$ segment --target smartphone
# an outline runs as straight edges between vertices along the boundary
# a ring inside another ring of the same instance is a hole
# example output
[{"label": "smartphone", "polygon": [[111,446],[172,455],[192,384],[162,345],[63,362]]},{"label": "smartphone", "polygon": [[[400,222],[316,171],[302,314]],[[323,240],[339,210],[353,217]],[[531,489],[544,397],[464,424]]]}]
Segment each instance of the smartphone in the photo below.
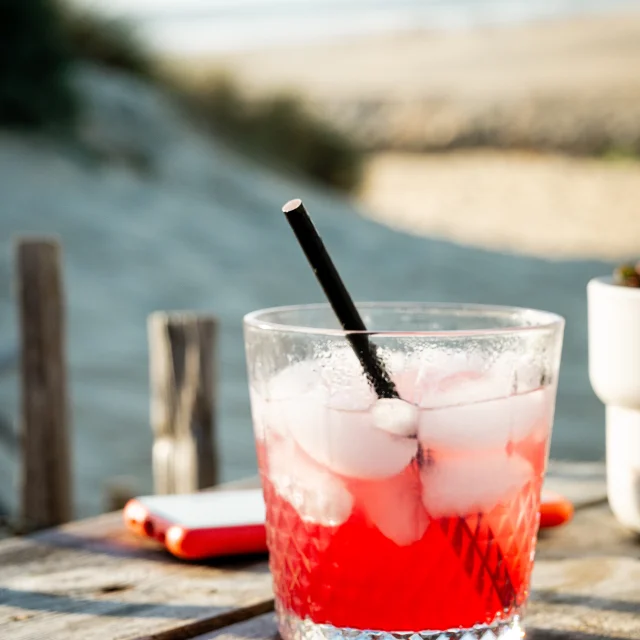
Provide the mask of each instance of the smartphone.
[{"label": "smartphone", "polygon": [[570,521],[574,514],[574,506],[567,498],[557,493],[543,489],[541,496],[540,513],[540,528],[543,529],[556,527],[564,524]]},{"label": "smartphone", "polygon": [[201,492],[203,493],[136,497],[126,504],[123,515],[126,526],[136,534],[156,540],[164,545],[170,553],[180,558],[193,560],[214,557],[266,552],[265,505],[261,489]]},{"label": "smartphone", "polygon": [[[213,557],[267,552],[265,524],[265,508],[262,491],[256,489],[217,491],[189,494],[138,497],[129,501],[124,510],[124,520],[127,527],[136,534],[156,540],[164,545],[170,553],[180,558],[194,560]],[[569,522],[573,518],[574,508],[571,502],[558,493],[543,490],[540,509],[540,529],[553,528]]]}]

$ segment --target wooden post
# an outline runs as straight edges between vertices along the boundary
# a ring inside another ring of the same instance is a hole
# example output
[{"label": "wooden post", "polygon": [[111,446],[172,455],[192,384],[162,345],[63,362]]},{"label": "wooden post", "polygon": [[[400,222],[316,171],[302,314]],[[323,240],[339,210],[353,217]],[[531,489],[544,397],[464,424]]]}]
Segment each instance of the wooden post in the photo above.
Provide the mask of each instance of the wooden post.
[{"label": "wooden post", "polygon": [[21,527],[28,530],[40,529],[70,521],[72,515],[69,422],[65,352],[65,332],[64,295],[61,262],[61,248],[57,240],[49,238],[18,239],[16,249],[17,285],[20,337],[21,411],[21,441],[23,452],[21,480]]},{"label": "wooden post", "polygon": [[151,423],[154,434],[153,457],[154,490],[160,494],[191,492],[211,486],[218,481],[217,449],[214,434],[214,351],[217,329],[217,320],[210,316],[206,317],[190,313],[156,313],[149,315],[148,327],[150,354],[151,407]]}]

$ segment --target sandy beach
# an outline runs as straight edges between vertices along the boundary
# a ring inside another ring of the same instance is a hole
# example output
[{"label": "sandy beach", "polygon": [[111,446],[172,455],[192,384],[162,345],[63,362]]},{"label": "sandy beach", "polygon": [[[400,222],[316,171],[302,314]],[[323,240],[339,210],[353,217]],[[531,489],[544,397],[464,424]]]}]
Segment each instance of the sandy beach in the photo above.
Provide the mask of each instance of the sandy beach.
[{"label": "sandy beach", "polygon": [[[190,77],[199,82],[215,69],[230,73],[250,92],[266,93],[283,90],[298,93],[338,127],[355,136],[372,153],[361,194],[364,212],[380,222],[411,232],[485,247],[559,258],[587,257],[616,260],[640,254],[640,162],[594,158],[640,154],[640,12],[566,19],[505,28],[489,27],[460,32],[418,32],[364,37],[327,43],[220,55],[188,62]],[[185,63],[173,61],[185,72]]]},{"label": "sandy beach", "polygon": [[476,151],[445,154],[418,154],[384,153],[375,155],[370,162],[361,196],[365,214],[387,225],[415,234],[449,239],[465,244],[555,258],[595,258],[615,261],[640,257],[640,162],[611,161],[571,158],[556,155],[490,151]]},{"label": "sandy beach", "polygon": [[223,53],[189,60],[187,73],[208,75],[212,68],[228,70],[244,83],[262,90],[291,89],[315,99],[338,101],[415,100],[442,97],[492,101],[518,97],[537,92],[573,95],[579,91],[626,90],[635,94],[640,88],[640,4],[638,12],[613,15],[566,18],[553,21],[503,27],[482,27],[467,31],[420,31],[357,37],[303,46],[284,46],[252,51]]},{"label": "sandy beach", "polygon": [[402,33],[337,40],[333,42],[220,55],[177,63],[180,70],[195,79],[207,78],[213,69],[226,71],[248,90],[264,93],[283,90],[299,94],[337,126],[355,137],[368,148],[419,151],[483,146],[547,149],[593,154],[608,148],[640,147],[640,11],[633,13],[575,18],[506,27],[483,27],[467,31]]}]

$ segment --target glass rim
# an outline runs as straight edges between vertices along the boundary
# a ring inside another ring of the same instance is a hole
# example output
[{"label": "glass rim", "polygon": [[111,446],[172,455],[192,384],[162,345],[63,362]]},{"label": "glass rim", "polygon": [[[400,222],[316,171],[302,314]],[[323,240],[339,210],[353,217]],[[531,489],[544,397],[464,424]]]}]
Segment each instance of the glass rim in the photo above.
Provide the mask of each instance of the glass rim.
[{"label": "glass rim", "polygon": [[331,309],[329,302],[278,306],[260,309],[247,313],[242,320],[245,326],[262,330],[283,333],[295,333],[313,336],[344,336],[354,334],[383,336],[447,338],[502,336],[540,331],[547,331],[564,327],[565,319],[561,316],[552,312],[523,307],[469,303],[410,302],[355,302],[356,306],[360,312],[369,309],[385,309],[435,311],[454,311],[467,312],[470,316],[503,315],[519,314],[528,316],[533,324],[506,326],[500,326],[477,329],[402,330],[383,329],[359,331],[351,331],[270,321],[264,318],[277,312],[312,311],[316,310]]}]

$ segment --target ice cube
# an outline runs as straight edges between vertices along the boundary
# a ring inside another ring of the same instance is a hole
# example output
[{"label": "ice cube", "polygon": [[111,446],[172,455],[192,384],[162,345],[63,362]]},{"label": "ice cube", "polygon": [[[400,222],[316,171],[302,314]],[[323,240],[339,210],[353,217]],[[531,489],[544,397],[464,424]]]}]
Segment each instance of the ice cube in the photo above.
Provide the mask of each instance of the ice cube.
[{"label": "ice cube", "polygon": [[554,390],[549,387],[525,393],[510,398],[511,408],[513,419],[511,430],[511,441],[517,443],[524,440],[532,434],[536,436],[535,440],[539,441],[548,436],[551,424],[554,405]]},{"label": "ice cube", "polygon": [[359,411],[350,411],[326,406],[321,402],[298,407],[299,414],[295,420],[291,419],[288,423],[293,437],[300,447],[317,462],[336,473],[349,477],[368,479],[389,477],[398,474],[411,462],[418,450],[417,440],[397,436],[378,429],[374,426],[371,412]]},{"label": "ice cube", "polygon": [[492,452],[479,455],[472,455],[438,458],[430,465],[424,468],[421,474],[423,503],[430,517],[461,516],[488,511],[500,503],[508,501],[534,477],[534,470],[530,463],[518,455],[509,455],[505,452]]},{"label": "ice cube", "polygon": [[432,386],[429,393],[422,397],[421,406],[425,408],[435,408],[450,407],[502,398],[508,396],[512,393],[513,383],[508,377],[485,373],[474,370],[464,370],[440,378],[436,385]]},{"label": "ice cube", "polygon": [[318,418],[317,414],[309,413],[307,407],[325,404],[328,393],[322,383],[320,369],[315,362],[305,361],[296,363],[278,372],[271,380],[267,386],[267,399],[262,404],[258,403],[263,415],[261,422],[262,430],[265,435],[272,433],[285,437],[297,428],[297,424],[303,415],[305,421],[311,421]]},{"label": "ice cube", "polygon": [[[301,429],[305,428],[312,432],[323,429],[323,408],[326,402],[326,394],[319,388],[296,397],[284,400],[272,400],[266,404],[265,422],[267,434],[272,433],[284,438],[290,437]],[[305,425],[303,428],[301,422]]]},{"label": "ice cube", "polygon": [[510,442],[517,442],[523,439],[543,421],[549,420],[549,395],[546,390],[541,389],[529,393],[496,400],[421,411],[419,429],[419,439],[423,447],[433,449],[464,451],[506,448]]},{"label": "ice cube", "polygon": [[430,400],[435,394],[439,380],[445,375],[457,371],[458,360],[453,361],[440,351],[423,354],[414,354],[405,359],[404,368],[394,373],[393,379],[401,398],[408,402],[421,406],[426,401],[428,405]]},{"label": "ice cube", "polygon": [[373,425],[377,428],[389,433],[404,437],[417,436],[418,430],[419,410],[415,405],[398,398],[382,398],[377,400],[372,408],[371,413],[373,421]]},{"label": "ice cube", "polygon": [[388,479],[358,483],[358,488],[354,490],[358,503],[362,505],[366,515],[382,534],[399,546],[407,546],[421,539],[426,531],[429,522],[429,518],[422,503],[420,473],[415,463],[398,475]]},{"label": "ice cube", "polygon": [[269,444],[267,454],[269,478],[278,494],[293,506],[303,520],[329,527],[338,526],[348,520],[353,508],[353,497],[342,480],[327,470],[320,467],[297,447],[293,441],[276,439]]},{"label": "ice cube", "polygon": [[299,363],[277,375],[270,386],[270,399],[266,408],[266,430],[294,439],[301,449],[316,462],[336,473],[350,477],[367,478],[380,478],[396,475],[408,465],[417,452],[417,442],[384,431],[376,427],[369,408],[376,399],[357,361],[337,371],[322,368],[316,363]]},{"label": "ice cube", "polygon": [[545,377],[549,383],[549,376],[545,366],[539,363],[529,362],[519,362],[515,371],[515,385],[517,389],[517,393],[524,393],[542,388]]},{"label": "ice cube", "polygon": [[415,355],[407,359],[406,369],[393,375],[400,397],[423,408],[437,408],[487,400],[508,396],[513,390],[512,370],[504,366],[500,366],[476,353],[467,354],[440,351],[426,354],[422,359]]}]

